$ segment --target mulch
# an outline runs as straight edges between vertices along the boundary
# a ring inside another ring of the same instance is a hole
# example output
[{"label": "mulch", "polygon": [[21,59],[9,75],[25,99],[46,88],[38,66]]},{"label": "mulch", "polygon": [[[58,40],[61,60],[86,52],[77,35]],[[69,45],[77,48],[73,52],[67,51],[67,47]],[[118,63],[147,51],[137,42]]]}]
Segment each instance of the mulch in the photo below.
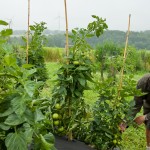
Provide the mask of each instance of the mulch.
[{"label": "mulch", "polygon": [[69,141],[68,141],[66,137],[63,137],[55,136],[55,146],[57,150],[94,150],[94,149],[87,145],[83,142],[77,140]]}]

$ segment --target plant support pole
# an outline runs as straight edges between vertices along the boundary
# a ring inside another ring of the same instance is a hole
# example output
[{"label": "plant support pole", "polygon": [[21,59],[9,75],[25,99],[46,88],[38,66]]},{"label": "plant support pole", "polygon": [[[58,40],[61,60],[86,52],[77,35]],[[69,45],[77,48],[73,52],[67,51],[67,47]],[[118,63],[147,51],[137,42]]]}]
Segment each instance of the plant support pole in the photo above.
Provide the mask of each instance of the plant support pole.
[{"label": "plant support pole", "polygon": [[129,14],[128,25],[128,29],[126,37],[126,41],[125,46],[123,60],[123,65],[121,69],[120,80],[119,88],[118,93],[118,97],[120,97],[120,91],[122,87],[123,77],[125,64],[127,51],[128,41],[128,39],[130,31],[130,22],[131,14]]},{"label": "plant support pole", "polygon": [[70,55],[69,54],[69,48],[68,35],[68,22],[67,11],[67,7],[66,0],[64,0],[65,9],[65,13],[66,27],[66,43],[65,47],[66,51],[66,56]]},{"label": "plant support pole", "polygon": [[29,34],[30,30],[29,32],[30,28],[29,30],[30,20],[30,0],[28,0],[28,23],[27,36],[27,41],[26,54],[26,62],[28,65],[28,58],[29,44]]},{"label": "plant support pole", "polygon": [[[69,54],[69,48],[68,35],[68,20],[67,11],[67,7],[66,0],[64,0],[65,9],[65,13],[66,27],[66,43],[65,47],[66,51],[66,56],[70,55]],[[67,97],[68,104],[68,108],[69,118],[71,115],[71,98],[69,97]],[[73,140],[72,131],[72,130],[68,132],[68,140],[71,141]],[[69,61],[67,58],[67,63],[68,65]]]}]

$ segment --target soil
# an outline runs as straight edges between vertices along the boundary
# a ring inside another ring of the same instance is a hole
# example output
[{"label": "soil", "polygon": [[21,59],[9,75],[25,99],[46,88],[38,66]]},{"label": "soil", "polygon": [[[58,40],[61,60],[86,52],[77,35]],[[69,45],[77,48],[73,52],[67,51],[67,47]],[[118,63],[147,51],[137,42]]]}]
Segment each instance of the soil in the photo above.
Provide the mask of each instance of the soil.
[{"label": "soil", "polygon": [[77,140],[69,141],[68,142],[67,138],[63,137],[55,136],[55,146],[57,150],[94,150],[94,149],[87,145],[83,142]]}]

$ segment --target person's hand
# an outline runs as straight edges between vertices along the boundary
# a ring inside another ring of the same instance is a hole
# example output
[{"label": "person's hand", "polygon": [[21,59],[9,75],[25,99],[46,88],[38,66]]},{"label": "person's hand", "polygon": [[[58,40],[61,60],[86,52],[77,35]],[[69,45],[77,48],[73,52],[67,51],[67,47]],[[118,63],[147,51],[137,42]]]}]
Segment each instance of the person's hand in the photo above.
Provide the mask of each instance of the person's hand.
[{"label": "person's hand", "polygon": [[124,123],[124,122],[120,124],[119,127],[120,131],[123,132],[125,131],[127,126],[126,123]]},{"label": "person's hand", "polygon": [[141,125],[145,120],[146,115],[144,115],[142,116],[137,117],[133,120],[139,125]]}]

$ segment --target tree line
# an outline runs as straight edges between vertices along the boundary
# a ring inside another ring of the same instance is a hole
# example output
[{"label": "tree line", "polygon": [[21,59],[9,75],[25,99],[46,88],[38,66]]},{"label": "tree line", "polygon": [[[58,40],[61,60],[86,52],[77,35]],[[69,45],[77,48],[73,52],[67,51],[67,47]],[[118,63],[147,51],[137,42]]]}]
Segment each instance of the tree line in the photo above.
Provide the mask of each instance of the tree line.
[{"label": "tree line", "polygon": [[[88,40],[89,43],[94,49],[97,44],[101,44],[102,45],[107,42],[112,42],[120,46],[124,46],[125,45],[126,33],[125,31],[113,30],[107,30],[98,38],[95,36],[89,39]],[[143,31],[137,32],[131,31],[129,37],[129,45],[136,48],[137,49],[145,49],[150,50],[150,30],[146,30],[148,31]],[[44,32],[45,39],[44,46],[49,47],[64,47],[65,45],[65,31],[52,31],[47,29]],[[24,41],[23,43],[22,36],[26,35],[24,30],[20,30],[22,31],[14,31],[14,35],[12,36],[11,37],[9,41],[11,44],[18,45],[23,45]],[[71,40],[69,43],[71,44]]]}]

